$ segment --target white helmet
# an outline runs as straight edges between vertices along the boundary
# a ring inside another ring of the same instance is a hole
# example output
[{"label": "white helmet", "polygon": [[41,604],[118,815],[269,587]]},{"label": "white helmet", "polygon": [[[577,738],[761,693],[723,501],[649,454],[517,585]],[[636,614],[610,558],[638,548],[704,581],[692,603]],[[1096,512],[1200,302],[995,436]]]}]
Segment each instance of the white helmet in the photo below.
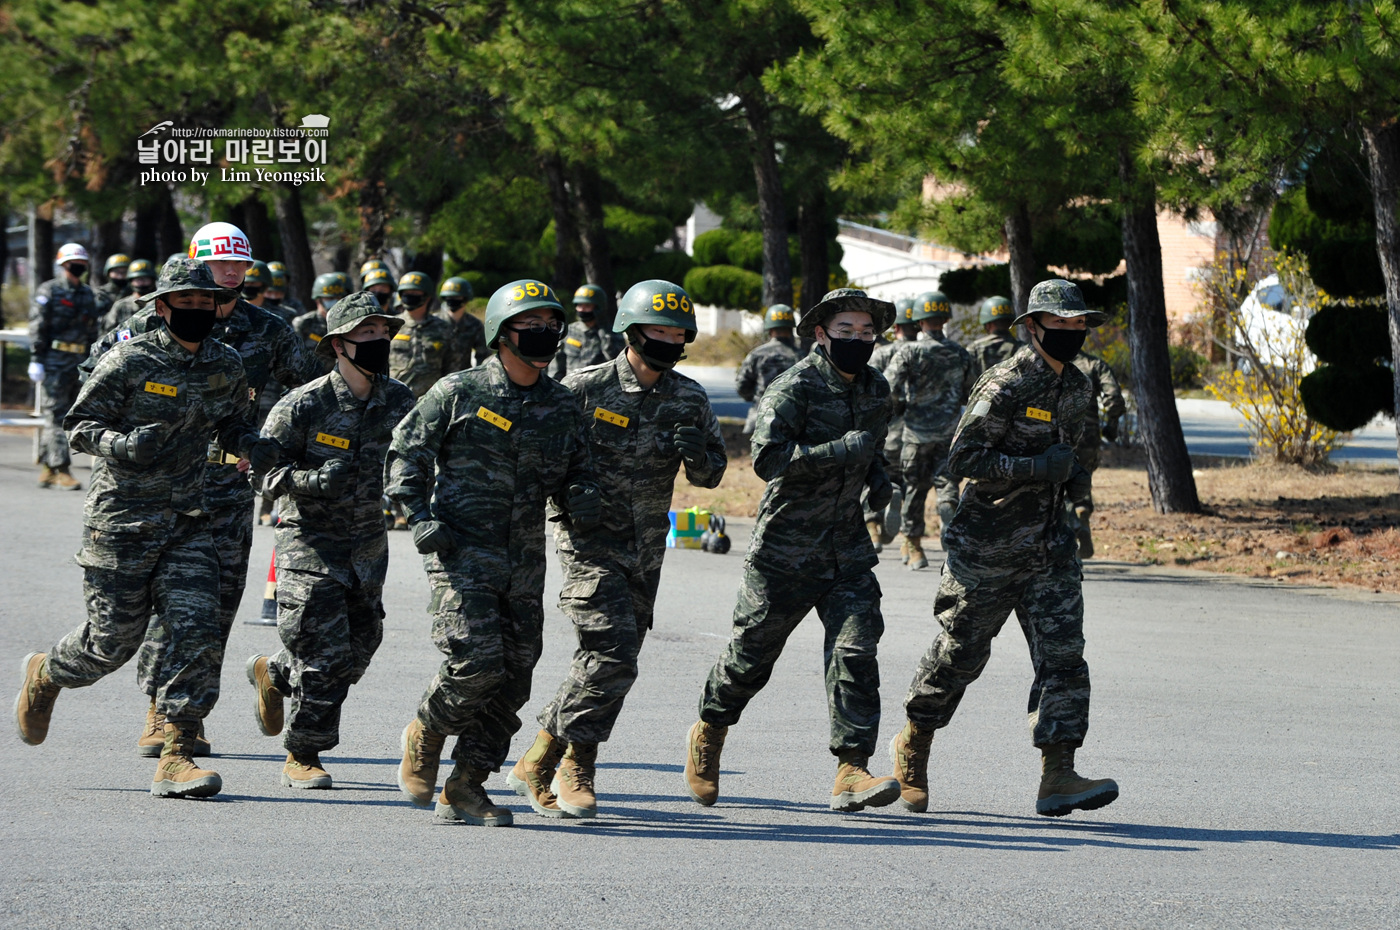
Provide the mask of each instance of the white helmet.
[{"label": "white helmet", "polygon": [[187,257],[207,261],[253,261],[249,239],[238,227],[226,222],[214,222],[201,227],[191,239]]},{"label": "white helmet", "polygon": [[90,262],[88,251],[81,244],[70,242],[62,245],[58,250],[55,264],[61,266],[70,261]]}]

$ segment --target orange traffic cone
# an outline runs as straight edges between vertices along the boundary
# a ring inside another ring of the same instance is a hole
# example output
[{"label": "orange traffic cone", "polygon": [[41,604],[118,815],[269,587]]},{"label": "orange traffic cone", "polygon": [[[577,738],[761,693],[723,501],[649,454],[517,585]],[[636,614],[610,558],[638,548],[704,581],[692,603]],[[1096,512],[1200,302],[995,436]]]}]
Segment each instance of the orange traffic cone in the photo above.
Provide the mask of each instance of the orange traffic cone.
[{"label": "orange traffic cone", "polygon": [[260,618],[246,621],[248,625],[277,626],[275,550],[274,548],[269,568]]}]

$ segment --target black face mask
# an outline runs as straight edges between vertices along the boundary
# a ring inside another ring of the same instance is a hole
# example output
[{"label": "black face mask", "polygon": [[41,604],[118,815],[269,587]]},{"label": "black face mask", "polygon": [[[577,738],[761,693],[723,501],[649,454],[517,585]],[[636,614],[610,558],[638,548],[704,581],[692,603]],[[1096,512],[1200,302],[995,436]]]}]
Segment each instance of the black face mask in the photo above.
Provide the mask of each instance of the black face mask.
[{"label": "black face mask", "polygon": [[873,353],[875,346],[874,342],[865,342],[855,338],[843,340],[831,337],[827,353],[834,366],[843,373],[855,375],[866,367]]},{"label": "black face mask", "polygon": [[143,296],[152,292],[156,289],[153,281],[149,281],[144,284],[133,284],[133,291],[135,294]]},{"label": "black face mask", "polygon": [[1079,353],[1087,337],[1087,329],[1051,329],[1047,328],[1040,331],[1036,338],[1044,352],[1053,359],[1064,364],[1071,362]]},{"label": "black face mask", "polygon": [[80,279],[84,277],[87,273],[88,269],[88,265],[69,263],[66,267],[74,276]]},{"label": "black face mask", "polygon": [[443,303],[446,308],[451,312],[455,313],[463,307],[465,303],[465,300],[455,299],[445,299]]},{"label": "black face mask", "polygon": [[272,307],[279,307],[282,302],[282,298],[272,298],[270,297],[266,299],[265,304]]},{"label": "black face mask", "polygon": [[638,352],[648,367],[655,371],[671,370],[684,355],[686,347],[685,343],[669,343],[649,338],[636,327],[628,329],[629,342]]},{"label": "black face mask", "polygon": [[174,336],[186,342],[201,343],[209,336],[216,323],[216,311],[212,309],[208,310],[176,307],[166,304],[170,311],[170,317],[167,323],[168,328]]},{"label": "black face mask", "polygon": [[537,332],[526,330],[513,330],[518,342],[512,341],[506,334],[502,334],[501,340],[507,343],[510,350],[521,359],[530,362],[544,362],[552,360],[558,350],[560,335],[547,329]]},{"label": "black face mask", "polygon": [[581,311],[576,313],[577,319],[585,324],[592,323],[596,318],[596,314],[592,312],[583,312]]},{"label": "black face mask", "polygon": [[400,296],[400,301],[404,307],[411,309],[415,309],[424,304],[424,296],[420,294],[402,293]]},{"label": "black face mask", "polygon": [[354,366],[367,376],[388,375],[391,341],[387,338],[358,341],[350,340],[344,337],[340,337],[343,343],[356,347],[354,356],[344,353]]},{"label": "black face mask", "polygon": [[263,288],[259,287],[243,287],[241,290],[242,295],[249,300],[255,300],[263,292]]}]

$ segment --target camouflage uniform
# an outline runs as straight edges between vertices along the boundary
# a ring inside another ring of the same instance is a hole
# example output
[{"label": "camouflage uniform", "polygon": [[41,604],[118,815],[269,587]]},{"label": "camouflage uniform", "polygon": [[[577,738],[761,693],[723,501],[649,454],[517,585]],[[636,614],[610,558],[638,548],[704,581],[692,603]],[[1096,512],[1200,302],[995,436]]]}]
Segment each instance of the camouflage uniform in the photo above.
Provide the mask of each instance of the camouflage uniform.
[{"label": "camouflage uniform", "polygon": [[304,341],[302,345],[303,354],[311,358],[327,373],[334,367],[334,362],[315,354],[316,347],[325,336],[327,331],[326,317],[318,310],[313,310],[296,317],[292,322],[293,329]]},{"label": "camouflage uniform", "polygon": [[142,308],[137,302],[137,295],[131,294],[116,301],[102,317],[99,329],[100,336],[104,337],[121,328],[130,319],[137,315]]},{"label": "camouflage uniform", "polygon": [[972,360],[973,379],[979,378],[989,368],[1010,358],[1025,344],[1011,335],[994,332],[983,336],[967,346],[967,351]]},{"label": "camouflage uniform", "polygon": [[551,377],[561,381],[569,371],[598,364],[616,358],[626,347],[625,338],[622,334],[614,333],[606,329],[600,320],[592,329],[581,321],[575,321],[568,326],[561,351],[555,357],[548,370]]},{"label": "camouflage uniform", "polygon": [[265,302],[265,309],[271,310],[289,321],[308,312],[306,308],[295,298],[289,295],[275,302],[270,299]]},{"label": "camouflage uniform", "polygon": [[943,534],[957,506],[959,481],[947,471],[949,445],[958,422],[959,413],[972,384],[970,355],[960,346],[940,333],[922,332],[917,340],[895,354],[889,368],[889,381],[894,411],[903,415],[901,474],[903,483],[902,530],[907,538],[922,538],[925,534],[925,505],[929,488],[936,488],[938,510]]},{"label": "camouflage uniform", "polygon": [[416,398],[421,398],[442,377],[463,367],[457,363],[453,329],[451,324],[430,313],[417,321],[405,312],[403,328],[391,340],[390,375],[408,386]]},{"label": "camouflage uniform", "polygon": [[521,725],[517,712],[528,701],[533,670],[542,650],[545,498],[562,499],[571,483],[591,484],[586,433],[577,397],[546,376],[528,389],[512,384],[498,356],[483,365],[447,376],[433,386],[395,430],[386,463],[387,495],[411,514],[428,513],[448,526],[458,545],[453,552],[423,556],[431,588],[432,639],[447,657],[422,698],[417,718],[429,731],[458,736],[452,758],[468,767],[496,771],[508,755],[511,738]]},{"label": "camouflage uniform", "polygon": [[[223,646],[218,619],[219,557],[210,533],[202,482],[210,436],[215,434],[223,446],[244,451],[256,438],[245,376],[236,352],[210,337],[192,356],[163,328],[127,340],[102,357],[64,421],[76,449],[94,455],[94,468],[85,508],[84,542],[76,560],[84,569],[84,588],[89,614],[87,622],[60,641],[49,656],[48,672],[61,687],[85,687],[121,667],[137,652],[150,627],[162,631],[163,661],[151,671],[156,708],[176,724],[203,719],[217,700]],[[114,458],[113,441],[141,426],[155,429],[160,441],[155,460],[148,466]]]},{"label": "camouflage uniform", "polygon": [[1093,399],[1088,381],[1074,365],[1066,365],[1060,377],[1028,346],[978,380],[952,444],[950,471],[971,481],[947,532],[948,553],[933,610],[942,630],[920,662],[905,703],[908,718],[919,726],[935,729],[948,725],[967,686],[979,676],[988,661],[992,640],[1014,609],[1026,634],[1035,673],[1029,701],[1029,722],[1035,746],[1081,745],[1087,730],[1090,687],[1084,651],[1081,573],[1074,536],[1063,520],[1063,485],[1032,479],[1032,458],[1058,442],[1078,446]]},{"label": "camouflage uniform", "polygon": [[[292,699],[283,744],[293,754],[326,751],[339,743],[340,710],[351,685],[359,681],[383,638],[382,590],[388,563],[387,537],[381,510],[384,464],[392,429],[413,408],[413,393],[397,381],[376,377],[367,400],[358,400],[337,370],[284,395],[263,426],[263,435],[277,440],[282,450],[282,463],[268,475],[269,492],[283,500],[276,536],[278,631],[285,648],[268,662],[268,672],[279,691]],[[298,494],[303,472],[319,468],[333,458],[349,462],[354,472],[351,489],[337,499]]]},{"label": "camouflage uniform", "polygon": [[759,401],[776,378],[802,359],[794,339],[770,339],[752,350],[743,360],[736,373],[736,390],[742,399],[751,404],[743,430],[744,435],[753,434]]},{"label": "camouflage uniform", "polygon": [[93,292],[85,284],[69,285],[66,275],[42,283],[37,289],[31,303],[29,329],[31,359],[44,366],[44,376],[39,388],[42,409],[48,421],[40,438],[40,463],[54,469],[67,469],[71,460],[68,438],[63,429],[64,418],[79,392],[79,366],[97,336],[99,315]]},{"label": "camouflage uniform", "polygon": [[[1076,459],[1091,475],[1097,470],[1101,440],[1099,408],[1102,404],[1104,421],[1114,423],[1126,413],[1126,406],[1121,389],[1110,367],[1098,357],[1081,352],[1071,363],[1088,377],[1093,393],[1094,400],[1087,415],[1083,438],[1076,450]],[[1077,510],[1082,509],[1086,518],[1093,513],[1092,483],[1085,482],[1070,496],[1070,504]]]},{"label": "camouflage uniform", "polygon": [[460,370],[484,363],[491,355],[484,338],[484,325],[481,320],[469,312],[464,311],[460,320],[454,320],[450,311],[444,307],[435,314],[453,327],[453,342],[455,362]]},{"label": "camouflage uniform", "polygon": [[[891,414],[884,448],[887,476],[896,487],[902,487],[903,414]],[[889,380],[893,361],[902,346],[907,344],[906,340],[898,339],[877,345],[868,364],[879,371]],[[883,521],[884,514],[868,508],[868,489],[862,499],[865,521]]]},{"label": "camouflage uniform", "polygon": [[[573,623],[579,639],[570,673],[551,702],[539,714],[540,725],[557,738],[576,743],[597,743],[607,741],[628,692],[636,678],[639,649],[651,623],[669,526],[669,512],[678,466],[683,464],[688,482],[710,489],[720,484],[727,462],[722,436],[703,387],[674,371],[663,372],[650,390],[641,387],[625,352],[612,362],[571,371],[563,383],[580,398],[588,431],[592,464],[602,492],[605,513],[599,525],[579,534],[559,523],[555,534],[564,578],[559,607]],[[698,467],[684,463],[672,440],[676,426],[696,425],[707,435],[705,463]]]},{"label": "camouflage uniform", "polygon": [[126,281],[118,282],[109,280],[94,290],[94,297],[99,317],[104,317],[117,302],[131,293]]},{"label": "camouflage uniform", "polygon": [[[873,754],[880,715],[877,649],[883,630],[879,586],[872,569],[878,562],[864,525],[860,497],[867,484],[884,480],[882,449],[889,415],[889,389],[882,375],[869,367],[848,383],[841,376],[819,346],[771,384],[761,400],[752,444],[754,470],[767,484],[746,558],[730,644],[708,677],[700,703],[700,719],[714,727],[735,725],[748,702],[764,687],[788,637],[814,606],[825,630],[824,661],[831,722],[830,751],[858,750],[866,756]],[[841,439],[850,430],[866,430],[875,438],[871,457],[840,462],[817,447]]]}]

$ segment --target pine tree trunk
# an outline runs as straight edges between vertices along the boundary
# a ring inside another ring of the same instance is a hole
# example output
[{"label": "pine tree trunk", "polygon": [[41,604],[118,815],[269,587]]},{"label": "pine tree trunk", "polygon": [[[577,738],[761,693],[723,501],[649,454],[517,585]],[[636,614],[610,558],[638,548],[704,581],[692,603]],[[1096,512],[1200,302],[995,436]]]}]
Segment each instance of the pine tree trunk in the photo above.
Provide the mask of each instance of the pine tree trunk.
[{"label": "pine tree trunk", "polygon": [[584,271],[589,282],[598,286],[609,296],[608,306],[598,308],[599,323],[611,328],[616,307],[616,296],[611,256],[604,221],[601,181],[596,171],[587,166],[577,165],[573,167],[573,190],[579,227],[579,235]]},{"label": "pine tree trunk", "polygon": [[290,294],[307,307],[314,306],[311,296],[314,273],[314,268],[304,215],[300,201],[299,191],[295,187],[287,186],[277,193],[275,203],[278,227],[283,250],[283,260],[286,267]]},{"label": "pine tree trunk", "polygon": [[551,284],[565,303],[582,283],[582,267],[579,258],[579,233],[572,207],[562,158],[555,152],[541,157],[541,165],[549,195],[552,214],[555,224],[555,249],[552,280]]},{"label": "pine tree trunk", "polygon": [[121,239],[122,225],[120,217],[114,220],[107,220],[95,224],[95,240],[93,244],[90,281],[96,286],[105,285],[106,279],[103,270],[107,259],[112,255],[123,252]]},{"label": "pine tree trunk", "polygon": [[245,225],[241,227],[249,238],[250,246],[255,258],[262,261],[271,261],[274,255],[273,225],[266,205],[258,195],[254,194],[246,197],[242,205]]},{"label": "pine tree trunk", "polygon": [[765,307],[775,303],[791,304],[793,299],[790,263],[787,242],[787,223],[781,178],[772,134],[771,117],[767,103],[760,92],[739,94],[748,126],[763,242],[763,289],[762,302]]},{"label": "pine tree trunk", "polygon": [[1029,295],[1036,282],[1036,267],[1033,249],[1030,219],[1026,204],[1022,201],[1004,218],[1004,234],[1009,255],[1009,269],[1011,284],[1011,301],[1018,314],[1024,312],[1028,304]]},{"label": "pine tree trunk", "polygon": [[30,258],[32,263],[31,290],[39,284],[55,276],[54,262],[56,257],[54,222],[54,206],[52,201],[38,205],[35,209],[31,220],[33,240],[33,249]]},{"label": "pine tree trunk", "polygon": [[[1388,325],[1392,354],[1397,374],[1394,382],[1393,395],[1396,410],[1400,411],[1400,221],[1397,217],[1397,210],[1400,206],[1400,126],[1393,120],[1363,128],[1374,207],[1377,252],[1383,274],[1388,312]],[[1400,417],[1396,417],[1397,455],[1400,456]]]},{"label": "pine tree trunk", "polygon": [[132,246],[132,258],[144,258],[154,263],[158,271],[163,265],[167,255],[159,253],[157,235],[160,217],[160,204],[154,200],[136,207],[134,239]]},{"label": "pine tree trunk", "polygon": [[807,193],[799,209],[799,232],[801,263],[801,305],[798,309],[804,312],[819,302],[826,292],[829,281],[829,264],[826,189],[819,186]]},{"label": "pine tree trunk", "polygon": [[158,241],[159,261],[163,262],[167,256],[187,253],[189,241],[185,237],[171,190],[166,185],[159,185],[158,189],[160,216],[157,233]]},{"label": "pine tree trunk", "polygon": [[1159,513],[1199,513],[1200,505],[1171,382],[1168,337],[1160,242],[1157,231],[1155,195],[1136,184],[1136,172],[1128,152],[1120,152],[1120,175],[1125,191],[1137,193],[1137,198],[1123,205],[1122,234],[1128,284],[1129,328],[1134,396],[1137,404],[1139,438],[1147,455],[1149,486],[1154,508]]},{"label": "pine tree trunk", "polygon": [[384,256],[387,221],[384,182],[374,175],[365,179],[359,190],[360,241],[360,261]]}]

